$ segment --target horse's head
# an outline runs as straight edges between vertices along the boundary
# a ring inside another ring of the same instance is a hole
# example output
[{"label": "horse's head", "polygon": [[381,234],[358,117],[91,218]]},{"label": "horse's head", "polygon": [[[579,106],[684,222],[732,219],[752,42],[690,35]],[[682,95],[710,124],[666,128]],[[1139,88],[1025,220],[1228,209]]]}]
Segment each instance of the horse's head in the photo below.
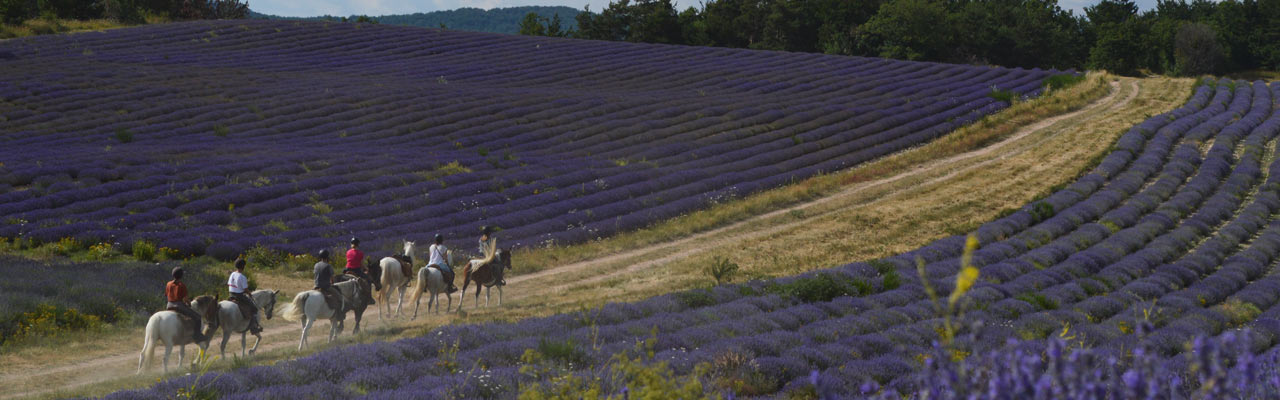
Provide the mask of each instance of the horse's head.
[{"label": "horse's head", "polygon": [[277,301],[277,296],[280,291],[278,290],[267,290],[259,290],[253,293],[254,300],[264,312],[266,319],[270,320],[273,316],[274,311]]},{"label": "horse's head", "polygon": [[201,295],[194,298],[191,303],[192,309],[199,313],[211,329],[218,325],[218,296]]},{"label": "horse's head", "polygon": [[496,256],[502,266],[506,269],[512,269],[511,257],[511,253],[509,249],[500,249],[496,251]]},{"label": "horse's head", "polygon": [[416,246],[415,242],[404,240],[404,255],[409,256],[413,256],[416,252]]}]

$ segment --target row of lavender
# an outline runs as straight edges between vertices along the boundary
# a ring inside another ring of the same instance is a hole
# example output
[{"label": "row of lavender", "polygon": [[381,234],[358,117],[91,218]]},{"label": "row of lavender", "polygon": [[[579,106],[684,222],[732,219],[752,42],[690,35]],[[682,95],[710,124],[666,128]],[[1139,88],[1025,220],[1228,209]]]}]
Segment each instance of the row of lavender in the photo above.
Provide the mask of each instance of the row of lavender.
[{"label": "row of lavender", "polygon": [[[1035,354],[1065,338],[1071,346],[1093,348],[1093,382],[1156,382],[1151,376],[1134,377],[1128,370],[1104,368],[1108,362],[1152,358],[1151,365],[1135,365],[1134,375],[1153,368],[1180,377],[1182,384],[1166,388],[1180,394],[1199,389],[1184,353],[1194,337],[1214,336],[1247,326],[1251,333],[1234,339],[1256,353],[1280,344],[1280,164],[1277,161],[1280,84],[1206,81],[1184,107],[1137,124],[1092,172],[1066,188],[974,232],[981,245],[971,256],[983,279],[965,293],[958,337],[948,350],[953,357],[971,353],[976,360],[1009,347],[1012,339],[1029,340],[1016,346]],[[678,293],[630,304],[611,304],[597,311],[493,325],[448,326],[419,339],[345,347],[280,365],[229,372],[194,383],[189,377],[119,396],[161,396],[177,387],[197,383],[217,393],[248,397],[322,394],[382,398],[410,395],[506,398],[547,378],[521,371],[526,350],[548,348],[546,341],[563,341],[579,352],[570,368],[587,377],[600,374],[613,355],[629,350],[636,341],[655,335],[655,360],[667,362],[678,373],[707,372],[695,366],[712,365],[714,376],[739,376],[754,382],[751,394],[776,394],[813,390],[813,370],[821,387],[837,393],[930,390],[916,374],[924,369],[945,322],[925,287],[947,296],[956,280],[965,239],[954,236],[905,254],[872,263],[857,263],[800,276]],[[823,283],[862,288],[856,296],[797,296],[797,289],[823,292]],[[484,378],[457,372],[450,365],[482,365]],[[328,368],[336,359],[366,367],[342,370]],[[1006,371],[1006,376],[1036,376],[1033,372]]]},{"label": "row of lavender", "polygon": [[17,56],[0,65],[0,117],[6,123],[0,169],[0,237],[48,242],[74,236],[88,242],[146,240],[184,253],[232,256],[258,243],[297,254],[336,244],[349,234],[378,238],[384,243],[442,232],[453,238],[471,236],[479,225],[499,225],[505,242],[517,246],[581,242],[640,227],[726,200],[856,164],[930,140],[1008,105],[989,96],[994,88],[1034,97],[1050,72],[814,55],[537,38],[390,27],[268,21],[223,21],[183,23],[4,42],[0,48]]}]

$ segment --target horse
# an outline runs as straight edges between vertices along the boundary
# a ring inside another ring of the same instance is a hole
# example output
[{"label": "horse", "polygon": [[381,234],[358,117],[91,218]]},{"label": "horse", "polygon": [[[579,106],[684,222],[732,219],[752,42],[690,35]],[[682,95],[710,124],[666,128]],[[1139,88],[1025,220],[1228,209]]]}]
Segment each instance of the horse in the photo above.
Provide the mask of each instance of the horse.
[{"label": "horse", "polygon": [[302,321],[302,331],[299,350],[303,349],[307,343],[309,331],[316,320],[323,318],[330,320],[331,328],[328,342],[334,341],[343,330],[346,311],[356,311],[356,326],[353,334],[358,333],[361,316],[367,305],[367,295],[369,288],[369,283],[355,279],[333,284],[338,289],[344,299],[344,310],[334,310],[330,308],[319,291],[315,290],[304,291],[297,294],[292,302],[285,305],[281,312],[284,319],[293,322]]},{"label": "horse", "polygon": [[458,312],[462,311],[467,287],[472,280],[478,284],[475,296],[475,301],[478,305],[481,285],[485,289],[486,299],[485,307],[488,307],[490,298],[490,289],[496,285],[499,290],[499,306],[501,306],[503,294],[503,285],[499,285],[503,278],[505,270],[512,269],[509,250],[499,249],[496,253],[493,261],[472,271],[472,264],[468,263],[463,272],[463,281]]},{"label": "horse", "polygon": [[[218,314],[223,330],[223,337],[220,347],[222,357],[226,359],[225,348],[233,332],[241,334],[242,350],[242,357],[246,357],[246,338],[250,320],[243,317],[238,305],[234,301],[226,300],[218,303]],[[251,297],[265,315],[266,320],[271,320],[277,300],[276,299],[279,290],[257,290],[252,293]],[[261,333],[255,333],[256,338],[254,347],[248,350],[247,354],[251,355],[255,353],[262,338]]]},{"label": "horse", "polygon": [[[438,294],[444,293],[449,303],[445,311],[452,309],[452,298],[450,294],[446,292],[447,286],[443,280],[443,273],[438,269],[424,266],[418,270],[416,283],[414,287],[412,300],[415,304],[412,320],[416,319],[419,310],[421,294],[426,290],[430,290],[431,294],[428,305],[428,311],[431,311],[433,304],[437,313],[439,312],[439,307]],[[453,265],[452,250],[445,253],[449,264]]]},{"label": "horse", "polygon": [[[185,358],[185,345],[193,342],[191,326],[186,326],[181,315],[176,312],[167,310],[154,313],[149,319],[145,329],[144,345],[139,358],[139,367],[137,373],[142,374],[145,370],[150,368],[154,357],[154,351],[157,340],[163,342],[165,346],[164,361],[164,371],[168,372],[167,366],[173,346],[179,346],[179,366]],[[191,304],[193,309],[209,324],[205,334],[210,336],[203,341],[195,343],[202,351],[207,349],[211,341],[211,335],[217,330],[219,323],[216,303],[218,299],[214,296],[203,295],[195,298]]]},{"label": "horse", "polygon": [[412,274],[405,274],[403,270],[404,264],[408,265],[410,272],[413,265],[419,265],[414,242],[404,241],[404,256],[399,255],[382,258],[379,263],[381,271],[380,281],[382,286],[378,299],[381,304],[379,308],[379,316],[381,320],[385,314],[391,314],[391,307],[389,303],[391,292],[399,289],[399,300],[396,307],[396,316],[402,315],[402,307],[405,293],[411,280]]}]

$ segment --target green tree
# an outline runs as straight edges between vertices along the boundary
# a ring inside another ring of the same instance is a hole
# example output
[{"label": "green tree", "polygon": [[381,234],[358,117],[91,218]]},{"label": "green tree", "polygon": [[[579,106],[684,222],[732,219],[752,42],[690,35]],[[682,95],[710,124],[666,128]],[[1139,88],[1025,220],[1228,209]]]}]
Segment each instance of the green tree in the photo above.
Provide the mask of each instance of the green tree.
[{"label": "green tree", "polygon": [[1181,74],[1192,76],[1215,73],[1220,71],[1223,59],[1223,50],[1217,39],[1217,35],[1213,28],[1201,23],[1185,23],[1179,29],[1176,35],[1176,51],[1177,69]]},{"label": "green tree", "polygon": [[542,18],[535,12],[530,12],[524,17],[519,26],[519,35],[538,36],[546,36],[546,30],[541,21]]},{"label": "green tree", "polygon": [[949,58],[955,36],[950,15],[942,3],[934,0],[894,0],[882,5],[878,13],[866,23],[864,40],[870,41],[871,45],[881,57],[911,60],[943,61]]},{"label": "green tree", "polygon": [[1123,75],[1135,75],[1141,66],[1140,62],[1144,54],[1144,49],[1142,45],[1146,37],[1146,32],[1141,23],[1134,18],[1125,22],[1117,23],[1107,23],[1097,28],[1097,39],[1090,51],[1088,64],[1090,68],[1104,70]]}]

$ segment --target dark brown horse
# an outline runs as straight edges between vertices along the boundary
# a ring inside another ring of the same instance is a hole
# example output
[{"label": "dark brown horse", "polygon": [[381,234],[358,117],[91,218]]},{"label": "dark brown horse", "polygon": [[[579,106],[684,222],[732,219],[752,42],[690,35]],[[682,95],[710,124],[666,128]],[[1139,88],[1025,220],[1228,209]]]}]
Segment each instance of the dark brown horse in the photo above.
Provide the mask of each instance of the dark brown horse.
[{"label": "dark brown horse", "polygon": [[472,281],[478,284],[474,300],[478,303],[481,287],[485,288],[486,298],[485,308],[488,306],[490,295],[489,289],[497,285],[499,292],[499,307],[502,302],[505,270],[512,269],[509,250],[500,249],[495,252],[494,260],[487,264],[481,265],[473,271],[472,263],[468,263],[463,272],[463,282],[458,311],[461,312],[467,288]]}]

